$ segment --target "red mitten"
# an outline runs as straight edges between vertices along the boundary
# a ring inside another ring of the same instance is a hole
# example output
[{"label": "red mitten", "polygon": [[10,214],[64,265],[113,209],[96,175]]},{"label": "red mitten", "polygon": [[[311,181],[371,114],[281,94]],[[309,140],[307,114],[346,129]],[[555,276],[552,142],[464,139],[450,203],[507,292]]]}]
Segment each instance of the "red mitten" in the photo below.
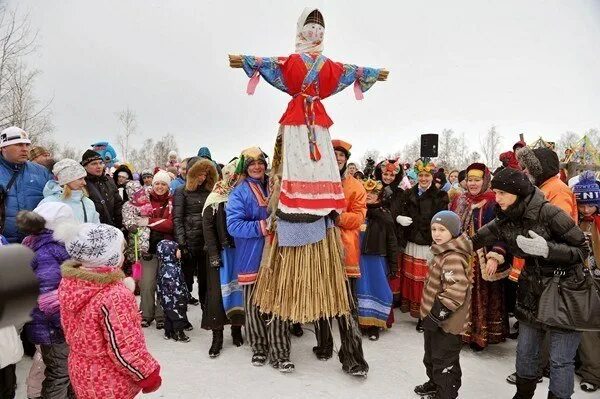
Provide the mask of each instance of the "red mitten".
[{"label": "red mitten", "polygon": [[146,378],[142,380],[138,383],[141,388],[143,393],[150,393],[156,391],[161,386],[162,380],[160,376],[160,366],[155,369],[155,371]]}]

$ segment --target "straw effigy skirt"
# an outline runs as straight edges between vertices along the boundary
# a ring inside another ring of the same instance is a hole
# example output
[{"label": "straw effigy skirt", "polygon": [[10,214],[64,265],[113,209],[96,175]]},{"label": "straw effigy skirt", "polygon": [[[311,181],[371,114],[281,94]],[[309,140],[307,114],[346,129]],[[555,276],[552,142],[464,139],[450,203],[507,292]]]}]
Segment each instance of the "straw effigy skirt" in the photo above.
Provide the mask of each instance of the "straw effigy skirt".
[{"label": "straw effigy skirt", "polygon": [[328,228],[325,239],[313,244],[294,247],[279,247],[276,233],[271,243],[267,243],[263,252],[263,258],[257,280],[253,301],[259,308],[261,312],[271,314],[285,320],[302,323],[312,322],[321,318],[328,318],[350,314],[350,308],[341,243],[338,228]]}]

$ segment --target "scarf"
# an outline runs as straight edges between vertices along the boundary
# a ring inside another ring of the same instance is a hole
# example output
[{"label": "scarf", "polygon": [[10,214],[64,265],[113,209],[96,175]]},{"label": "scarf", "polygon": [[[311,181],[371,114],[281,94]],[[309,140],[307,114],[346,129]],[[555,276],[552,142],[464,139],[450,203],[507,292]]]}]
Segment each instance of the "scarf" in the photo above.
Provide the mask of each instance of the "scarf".
[{"label": "scarf", "polygon": [[230,194],[235,187],[239,179],[240,175],[236,173],[236,170],[238,159],[236,158],[223,168],[222,172],[223,176],[222,180],[218,181],[213,188],[212,192],[209,195],[206,200],[203,209],[203,213],[209,205],[213,210],[213,214],[216,212],[220,203],[227,202]]},{"label": "scarf", "polygon": [[[471,231],[472,219],[473,210],[480,207],[483,208],[487,206],[492,206],[495,202],[495,194],[490,188],[491,177],[489,172],[484,174],[482,189],[478,194],[473,195],[468,190],[457,197],[455,206],[453,207],[455,213],[460,217],[463,232],[467,232]],[[477,205],[483,203],[481,206]]]},{"label": "scarf", "polygon": [[306,20],[310,13],[317,9],[311,8],[305,8],[298,20],[297,25],[295,45],[296,53],[322,53],[324,48],[323,41],[315,43],[314,41],[306,39],[303,34],[303,30],[305,25]]}]

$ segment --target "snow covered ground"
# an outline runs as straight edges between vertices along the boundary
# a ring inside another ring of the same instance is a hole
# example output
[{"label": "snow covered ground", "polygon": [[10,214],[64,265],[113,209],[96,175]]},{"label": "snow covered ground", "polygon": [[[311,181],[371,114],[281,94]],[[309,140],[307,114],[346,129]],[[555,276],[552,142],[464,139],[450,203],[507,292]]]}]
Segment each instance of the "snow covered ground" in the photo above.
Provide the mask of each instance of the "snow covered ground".
[{"label": "snow covered ground", "polygon": [[[336,357],[324,362],[316,360],[312,353],[312,346],[316,343],[311,324],[307,325],[301,338],[292,337],[292,359],[297,367],[294,373],[284,375],[269,366],[255,367],[250,364],[251,351],[247,345],[237,348],[232,345],[228,327],[226,328],[224,349],[218,359],[210,359],[207,354],[211,341],[211,332],[199,329],[201,309],[192,306],[189,313],[190,319],[196,328],[190,333],[191,343],[181,343],[163,340],[162,333],[152,326],[144,331],[152,354],[161,362],[163,383],[161,390],[142,398],[167,398],[171,399],[206,398],[398,398],[406,399],[419,398],[413,392],[413,387],[427,380],[422,361],[423,351],[423,337],[414,330],[416,323],[396,310],[396,323],[391,330],[381,334],[380,340],[376,342],[364,340],[364,352],[371,368],[367,379],[357,379],[344,374]],[[495,398],[512,398],[516,388],[505,382],[505,377],[514,370],[514,364],[516,341],[509,341],[503,344],[492,346],[485,351],[476,353],[465,347],[461,355],[463,378],[460,397],[466,399]],[[17,395],[18,399],[26,398],[24,382],[31,362],[27,357],[18,364],[19,389]],[[598,393],[588,394],[580,391],[577,377],[573,399],[598,398]],[[548,379],[538,385],[535,399],[547,398]],[[335,330],[336,346],[339,346],[339,336]]]}]

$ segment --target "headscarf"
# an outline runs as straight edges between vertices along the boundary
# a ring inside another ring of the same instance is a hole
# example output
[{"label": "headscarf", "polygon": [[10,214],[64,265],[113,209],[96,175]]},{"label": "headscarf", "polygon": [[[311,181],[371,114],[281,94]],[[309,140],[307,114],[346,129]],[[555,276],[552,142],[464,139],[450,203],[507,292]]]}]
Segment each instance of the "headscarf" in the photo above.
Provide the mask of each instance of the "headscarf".
[{"label": "headscarf", "polygon": [[235,158],[227,164],[222,170],[223,178],[216,183],[212,191],[207,198],[204,205],[203,211],[210,206],[213,208],[213,213],[217,211],[219,204],[228,201],[228,197],[235,186],[240,176],[236,171],[238,162],[238,158]]},{"label": "headscarf", "polygon": [[324,40],[323,40],[317,44],[311,40],[306,39],[303,34],[303,29],[306,24],[306,21],[309,15],[314,11],[321,12],[315,8],[305,8],[298,20],[297,25],[295,48],[295,53],[322,53],[324,48],[323,44]]},{"label": "headscarf", "polygon": [[474,195],[467,189],[455,199],[456,203],[450,208],[459,216],[464,231],[468,231],[471,226],[471,217],[474,205],[478,204],[485,200],[486,202],[485,206],[491,205],[495,203],[495,193],[490,190],[491,174],[488,168],[483,163],[473,163],[466,168],[466,180],[471,173],[479,174],[482,173],[483,183],[480,192]]}]

